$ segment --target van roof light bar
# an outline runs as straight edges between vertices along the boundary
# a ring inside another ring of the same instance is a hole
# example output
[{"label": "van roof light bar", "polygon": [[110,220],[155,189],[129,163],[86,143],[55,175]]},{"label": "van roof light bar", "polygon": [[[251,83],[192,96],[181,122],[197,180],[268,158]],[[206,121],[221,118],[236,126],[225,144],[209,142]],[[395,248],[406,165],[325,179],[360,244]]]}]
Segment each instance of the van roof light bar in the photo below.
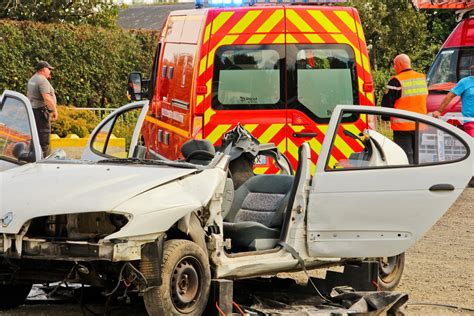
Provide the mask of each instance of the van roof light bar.
[{"label": "van roof light bar", "polygon": [[205,6],[214,7],[238,7],[242,6],[265,5],[270,5],[293,4],[310,4],[323,5],[327,4],[344,3],[348,0],[289,0],[195,0],[195,4],[196,8],[201,8]]}]

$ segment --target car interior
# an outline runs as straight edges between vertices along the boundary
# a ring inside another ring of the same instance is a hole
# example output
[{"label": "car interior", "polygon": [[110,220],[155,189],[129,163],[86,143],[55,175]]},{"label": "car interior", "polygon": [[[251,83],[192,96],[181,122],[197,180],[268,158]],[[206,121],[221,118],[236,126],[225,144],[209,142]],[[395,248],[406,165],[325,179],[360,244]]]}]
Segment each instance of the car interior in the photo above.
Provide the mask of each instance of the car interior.
[{"label": "car interior", "polygon": [[[231,253],[266,250],[275,248],[280,240],[286,238],[286,228],[287,218],[290,214],[301,172],[301,164],[299,164],[295,176],[284,174],[269,174],[253,175],[235,190],[233,199],[229,207],[223,209],[224,224],[223,231],[225,239],[231,239]],[[215,149],[208,140],[190,140],[182,146],[181,152],[188,162],[205,165],[211,161],[215,154]],[[304,161],[310,154],[301,147],[299,153],[300,161]]]}]

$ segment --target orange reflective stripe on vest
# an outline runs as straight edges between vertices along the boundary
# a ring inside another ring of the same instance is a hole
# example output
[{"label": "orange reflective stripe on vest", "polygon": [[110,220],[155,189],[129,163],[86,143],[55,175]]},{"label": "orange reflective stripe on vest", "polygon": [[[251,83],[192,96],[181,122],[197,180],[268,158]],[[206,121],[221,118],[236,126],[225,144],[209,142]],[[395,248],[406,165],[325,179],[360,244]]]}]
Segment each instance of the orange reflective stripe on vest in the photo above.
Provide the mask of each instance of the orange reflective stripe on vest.
[{"label": "orange reflective stripe on vest", "polygon": [[[416,72],[412,70],[408,70],[397,75],[394,77],[401,83],[401,97],[395,101],[394,108],[410,111],[423,114],[427,114],[426,104],[428,92],[425,75]],[[411,131],[415,130],[415,123],[412,121],[399,118],[391,118],[391,128],[395,131]]]}]

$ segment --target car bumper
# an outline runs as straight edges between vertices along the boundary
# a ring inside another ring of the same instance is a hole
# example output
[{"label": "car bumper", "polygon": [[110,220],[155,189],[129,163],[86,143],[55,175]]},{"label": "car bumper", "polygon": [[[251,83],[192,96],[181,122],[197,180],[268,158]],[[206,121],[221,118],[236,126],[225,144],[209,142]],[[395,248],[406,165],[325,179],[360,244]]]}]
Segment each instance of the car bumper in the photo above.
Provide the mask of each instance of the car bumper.
[{"label": "car bumper", "polygon": [[89,261],[102,260],[114,262],[122,261],[141,260],[141,248],[144,242],[126,241],[122,241],[114,243],[110,242],[95,243],[79,241],[50,241],[43,239],[20,238],[19,236],[11,236],[12,238],[4,235],[4,238],[0,238],[0,257],[9,258],[19,258],[73,261]]}]

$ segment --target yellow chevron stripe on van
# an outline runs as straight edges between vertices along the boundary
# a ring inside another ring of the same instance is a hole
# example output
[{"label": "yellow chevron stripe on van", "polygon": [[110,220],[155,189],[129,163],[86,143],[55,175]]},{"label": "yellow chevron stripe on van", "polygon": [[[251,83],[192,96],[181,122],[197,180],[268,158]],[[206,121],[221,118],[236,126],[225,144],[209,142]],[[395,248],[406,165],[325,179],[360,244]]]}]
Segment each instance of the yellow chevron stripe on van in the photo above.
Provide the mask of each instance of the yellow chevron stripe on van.
[{"label": "yellow chevron stripe on van", "polygon": [[211,27],[212,23],[210,23],[206,26],[204,35],[204,39],[203,43],[205,43],[209,40],[211,31]]},{"label": "yellow chevron stripe on van", "polygon": [[260,125],[258,124],[246,124],[245,123],[244,128],[247,130],[251,133]]},{"label": "yellow chevron stripe on van", "polygon": [[356,22],[357,29],[357,33],[360,40],[365,43],[365,34],[364,36],[362,25],[358,22]]},{"label": "yellow chevron stripe on van", "polygon": [[265,174],[266,172],[269,168],[267,167],[255,167],[253,170],[255,174]]},{"label": "yellow chevron stripe on van", "polygon": [[207,56],[204,56],[201,60],[199,70],[199,76],[200,76],[204,73],[207,68]]},{"label": "yellow chevron stripe on van", "polygon": [[291,9],[287,9],[286,14],[287,17],[290,22],[302,32],[310,33],[314,32],[313,28],[311,28],[311,26],[305,22],[305,20],[300,17],[295,11]]},{"label": "yellow chevron stripe on van", "polygon": [[265,38],[266,34],[254,34],[256,35],[252,35],[246,42],[246,44],[258,44]]},{"label": "yellow chevron stripe on van", "polygon": [[336,135],[335,142],[335,146],[342,152],[345,157],[349,157],[352,152],[353,154],[354,150],[338,135]]},{"label": "yellow chevron stripe on van", "polygon": [[259,141],[264,144],[270,142],[273,137],[283,128],[285,124],[271,124],[268,129],[259,137],[258,138]]},{"label": "yellow chevron stripe on van", "polygon": [[284,18],[284,14],[283,10],[277,10],[257,29],[256,33],[268,33]]},{"label": "yellow chevron stripe on van", "polygon": [[216,113],[210,106],[204,113],[204,124],[207,124],[210,120],[212,116]]},{"label": "yellow chevron stripe on van", "polygon": [[221,124],[215,127],[215,129],[205,138],[208,140],[213,144],[217,143],[217,141],[221,139],[223,135],[231,126],[230,124]]},{"label": "yellow chevron stripe on van", "polygon": [[232,44],[239,36],[240,35],[227,35],[212,49],[208,55],[208,68],[212,67],[212,66],[214,63],[214,59],[216,50],[221,46],[226,45]]},{"label": "yellow chevron stripe on van", "polygon": [[285,35],[283,34],[281,34],[277,36],[273,42],[275,44],[281,44],[285,43]]},{"label": "yellow chevron stripe on van", "polygon": [[334,11],[335,14],[353,33],[357,33],[356,25],[355,21],[351,15],[346,11]]},{"label": "yellow chevron stripe on van", "polygon": [[312,43],[325,43],[325,42],[319,35],[315,34],[309,34],[307,33],[303,35]]},{"label": "yellow chevron stripe on van", "polygon": [[227,22],[234,13],[233,11],[226,11],[219,13],[219,15],[213,20],[212,25],[212,34],[213,34],[217,33],[220,28]]},{"label": "yellow chevron stripe on van", "polygon": [[298,146],[294,144],[292,140],[289,137],[287,140],[287,152],[296,160],[298,160],[298,150],[299,150]]},{"label": "yellow chevron stripe on van", "polygon": [[286,43],[291,44],[298,43],[298,41],[290,34],[286,34]]},{"label": "yellow chevron stripe on van", "polygon": [[233,34],[237,33],[238,34],[243,33],[248,26],[262,13],[262,10],[251,10],[253,11],[248,11],[239,21],[229,32],[229,34]]},{"label": "yellow chevron stripe on van", "polygon": [[308,10],[307,12],[329,33],[340,33],[340,30],[328,19],[326,15],[319,10]]}]

